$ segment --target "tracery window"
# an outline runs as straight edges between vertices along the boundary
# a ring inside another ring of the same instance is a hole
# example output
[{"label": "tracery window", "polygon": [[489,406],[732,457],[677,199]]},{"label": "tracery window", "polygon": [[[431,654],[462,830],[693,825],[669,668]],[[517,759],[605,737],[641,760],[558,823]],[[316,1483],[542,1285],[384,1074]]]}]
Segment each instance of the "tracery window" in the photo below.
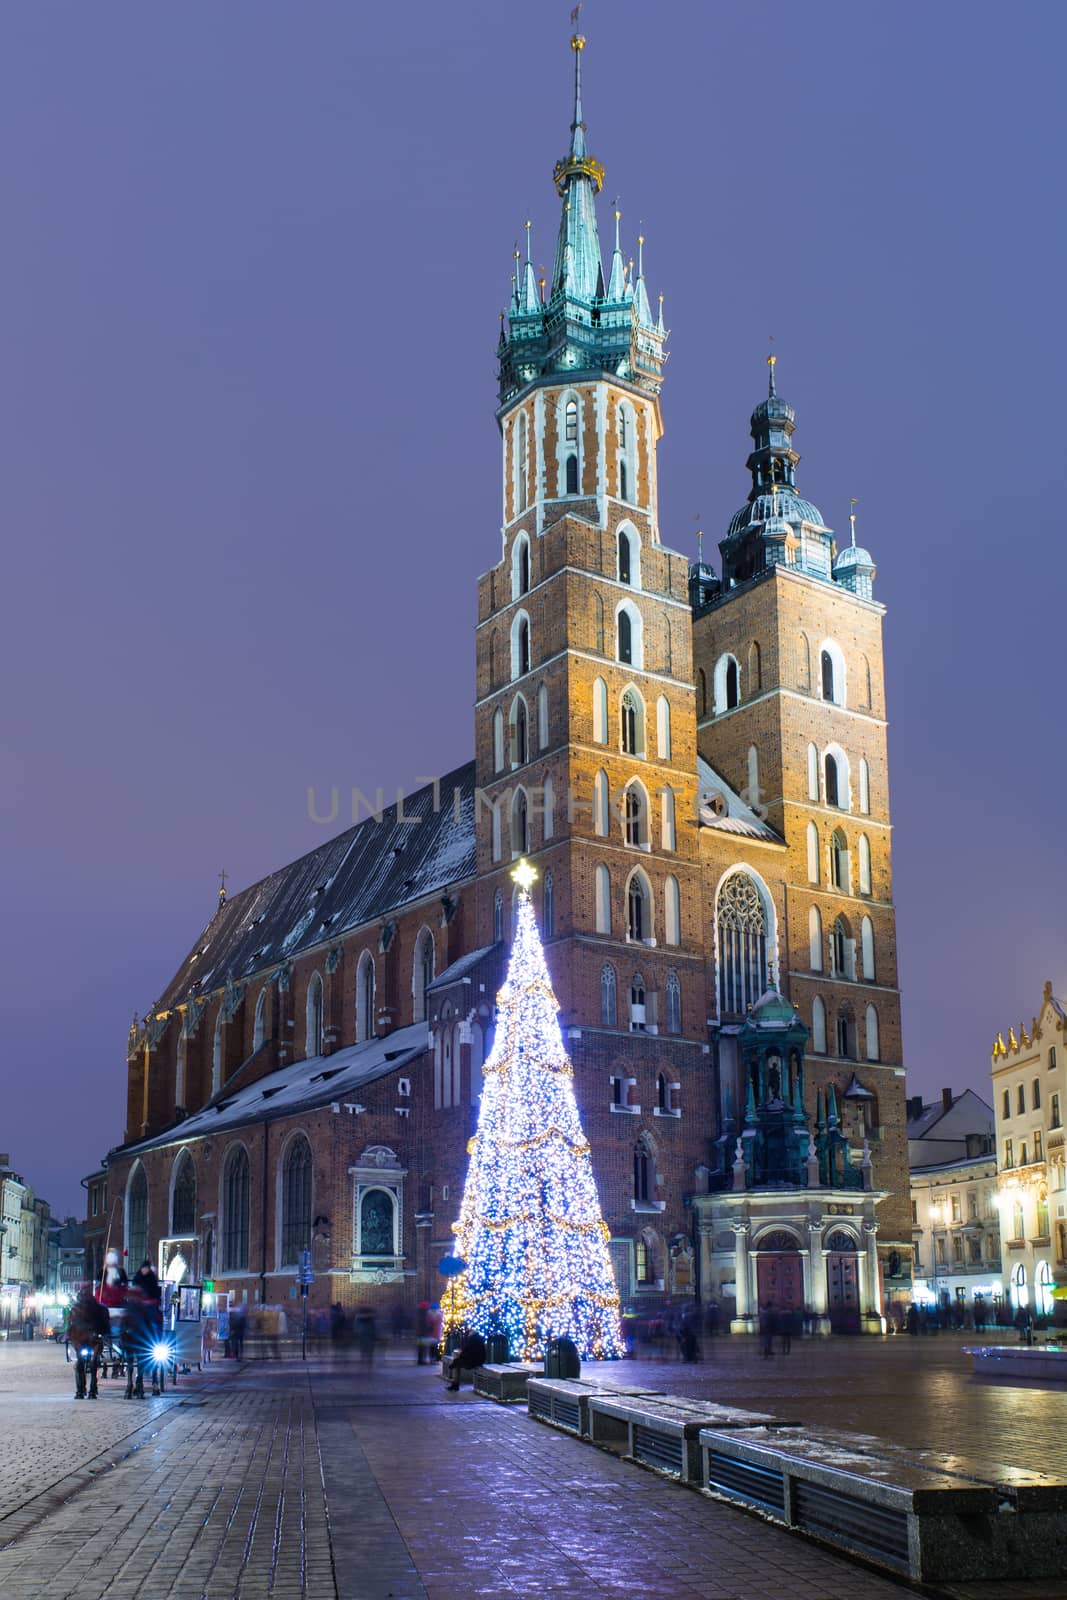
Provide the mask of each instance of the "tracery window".
[{"label": "tracery window", "polygon": [[614,967],[609,963],[603,966],[601,976],[601,1022],[603,1026],[613,1027],[617,1025],[617,981]]},{"label": "tracery window", "polygon": [[768,928],[766,911],[755,882],[746,873],[735,873],[726,879],[719,891],[716,910],[719,954],[719,998],[721,1015],[743,1016],[768,987]]},{"label": "tracery window", "polygon": [[127,1193],[127,1247],[131,1273],[135,1272],[147,1255],[148,1243],[148,1196],[147,1179],[143,1166],[138,1163],[131,1177]]},{"label": "tracery window", "polygon": [[302,1251],[310,1247],[311,1217],[312,1158],[310,1146],[305,1136],[298,1136],[290,1145],[285,1158],[282,1179],[282,1205],[281,1266],[298,1263]]},{"label": "tracery window", "polygon": [[249,1166],[247,1153],[242,1146],[236,1146],[227,1158],[224,1172],[223,1195],[223,1271],[247,1271],[248,1261],[249,1213]]},{"label": "tracery window", "polygon": [[173,1185],[171,1213],[171,1232],[176,1235],[187,1235],[195,1232],[196,1202],[196,1177],[193,1162],[188,1152],[183,1152],[178,1159],[178,1166]]},{"label": "tracery window", "polygon": [[667,976],[665,986],[666,1030],[667,1034],[680,1034],[682,1030],[681,1017],[681,992],[679,979],[676,973],[670,972]]}]

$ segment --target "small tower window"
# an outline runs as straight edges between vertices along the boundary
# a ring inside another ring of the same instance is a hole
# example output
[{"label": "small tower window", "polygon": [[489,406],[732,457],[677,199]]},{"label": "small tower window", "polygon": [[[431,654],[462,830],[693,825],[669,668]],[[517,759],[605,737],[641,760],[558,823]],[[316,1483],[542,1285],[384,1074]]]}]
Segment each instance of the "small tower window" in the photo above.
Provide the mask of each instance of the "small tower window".
[{"label": "small tower window", "polygon": [[565,412],[565,439],[568,444],[576,443],[578,436],[578,411],[577,400],[573,397],[567,401]]},{"label": "small tower window", "polygon": [[611,964],[604,964],[601,975],[601,1025],[608,1027],[617,1026],[617,983],[615,969]]},{"label": "small tower window", "polygon": [[628,933],[632,942],[642,942],[650,935],[651,919],[649,913],[648,894],[645,882],[640,873],[635,873],[629,883],[627,899],[628,917]]},{"label": "small tower window", "polygon": [[639,1204],[647,1204],[650,1196],[651,1174],[651,1165],[648,1147],[643,1137],[636,1144],[634,1154],[634,1201]]},{"label": "small tower window", "polygon": [[832,657],[828,651],[822,650],[821,656],[822,699],[833,702],[835,698],[834,687],[834,666]]},{"label": "small tower window", "polygon": [[645,829],[645,808],[643,804],[643,795],[638,785],[633,783],[626,791],[625,800],[625,837],[627,845],[639,848],[644,841]]},{"label": "small tower window", "polygon": [[498,888],[495,892],[493,906],[493,938],[496,943],[502,942],[504,937],[504,905],[502,889]]},{"label": "small tower window", "polygon": [[629,613],[625,611],[620,611],[618,619],[618,658],[621,663],[631,664],[633,659],[632,630],[632,625]]},{"label": "small tower window", "polygon": [[639,696],[633,689],[627,689],[623,695],[621,703],[621,741],[623,754],[640,757],[644,755],[644,708]]},{"label": "small tower window", "polygon": [[667,975],[665,988],[666,1006],[666,1029],[668,1034],[680,1034],[682,1030],[681,1019],[681,992],[679,979],[676,973],[672,972]]},{"label": "small tower window", "polygon": [[832,755],[827,755],[825,761],[825,772],[826,802],[828,806],[840,807],[839,773],[837,759]]},{"label": "small tower window", "polygon": [[567,457],[565,472],[565,493],[570,496],[579,494],[578,469],[578,460],[576,455],[572,454]]},{"label": "small tower window", "polygon": [[[628,468],[626,460],[621,460],[619,464],[619,488],[620,498],[624,501],[629,501]],[[628,579],[620,581],[630,581]]]},{"label": "small tower window", "polygon": [[726,709],[735,708],[739,704],[738,670],[736,662],[732,657],[727,664],[725,684],[726,692]]},{"label": "small tower window", "polygon": [[629,537],[625,531],[620,531],[617,538],[618,558],[618,581],[629,586],[631,582],[631,554]]}]

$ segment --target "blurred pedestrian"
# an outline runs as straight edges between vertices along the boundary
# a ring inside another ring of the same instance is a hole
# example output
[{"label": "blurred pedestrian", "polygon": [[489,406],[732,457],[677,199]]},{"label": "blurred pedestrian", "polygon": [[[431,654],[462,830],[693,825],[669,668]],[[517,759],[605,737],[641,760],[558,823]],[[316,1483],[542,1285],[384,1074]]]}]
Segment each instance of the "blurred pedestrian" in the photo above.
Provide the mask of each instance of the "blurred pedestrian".
[{"label": "blurred pedestrian", "polygon": [[67,1337],[75,1352],[75,1399],[98,1399],[98,1372],[105,1339],[109,1338],[110,1328],[107,1310],[96,1301],[91,1285],[86,1284],[82,1289],[69,1315]]},{"label": "blurred pedestrian", "polygon": [[434,1300],[430,1305],[427,1317],[428,1329],[430,1341],[431,1360],[436,1361],[442,1354],[441,1346],[443,1326],[443,1317],[440,1304]]},{"label": "blurred pedestrian", "polygon": [[920,1318],[918,1309],[914,1301],[909,1304],[905,1320],[908,1335],[917,1336],[920,1330]]},{"label": "blurred pedestrian", "polygon": [[762,1355],[764,1359],[772,1357],[776,1320],[774,1307],[768,1302],[759,1310],[759,1328]]},{"label": "blurred pedestrian", "polygon": [[126,1371],[125,1398],[145,1398],[144,1383],[145,1374],[152,1365],[151,1351],[156,1339],[155,1305],[149,1301],[135,1282],[127,1290],[121,1326],[121,1342]]},{"label": "blurred pedestrian", "polygon": [[229,1331],[228,1344],[234,1359],[240,1361],[243,1356],[243,1351],[246,1332],[246,1312],[243,1305],[236,1305],[229,1311]]},{"label": "blurred pedestrian", "polygon": [[446,1388],[451,1391],[458,1391],[463,1371],[472,1372],[486,1362],[486,1345],[481,1335],[474,1330],[466,1334],[459,1348],[451,1357],[448,1368],[449,1382]]},{"label": "blurred pedestrian", "polygon": [[373,1362],[377,1338],[375,1309],[371,1306],[362,1304],[356,1311],[353,1330],[355,1343],[363,1362],[369,1364]]}]

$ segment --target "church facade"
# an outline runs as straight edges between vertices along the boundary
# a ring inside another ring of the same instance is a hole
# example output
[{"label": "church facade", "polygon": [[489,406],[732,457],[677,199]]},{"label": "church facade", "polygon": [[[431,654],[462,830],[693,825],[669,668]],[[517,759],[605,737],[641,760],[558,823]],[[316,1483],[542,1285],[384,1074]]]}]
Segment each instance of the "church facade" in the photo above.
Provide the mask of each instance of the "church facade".
[{"label": "church facade", "polygon": [[303,1249],[312,1249],[315,1303],[439,1299],[438,1261],[450,1248],[510,934],[514,860],[526,855],[538,870],[535,898],[624,1303],[714,1297],[736,1329],[750,1328],[763,1302],[807,1306],[827,1329],[875,1328],[888,1298],[908,1294],[911,1256],[905,1101],[896,966],[880,607],[869,554],[835,535],[796,487],[795,414],[771,381],[750,419],[749,494],[720,541],[721,576],[661,541],[656,470],[666,326],[618,241],[605,261],[595,211],[604,170],[588,150],[580,89],[584,40],[574,39],[575,110],[568,151],[553,173],[562,209],[550,282],[520,258],[498,347],[503,529],[495,563],[478,579],[474,759],[221,904],[158,1002],[130,1031],[126,1136],[106,1159],[113,1228],[128,1252],[252,1302],[285,1302]]}]

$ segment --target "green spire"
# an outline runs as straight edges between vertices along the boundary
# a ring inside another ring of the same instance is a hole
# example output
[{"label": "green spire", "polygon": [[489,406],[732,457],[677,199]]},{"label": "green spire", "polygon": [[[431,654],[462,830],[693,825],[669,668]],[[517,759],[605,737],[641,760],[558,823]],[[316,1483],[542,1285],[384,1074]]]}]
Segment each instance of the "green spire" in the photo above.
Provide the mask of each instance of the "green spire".
[{"label": "green spire", "polygon": [[552,283],[552,296],[562,293],[568,297],[588,302],[605,294],[594,198],[603,186],[604,170],[602,164],[587,153],[581,101],[581,61],[585,43],[584,35],[575,35],[570,42],[575,56],[575,101],[569,154],[554,168],[554,181],[563,203]]}]

